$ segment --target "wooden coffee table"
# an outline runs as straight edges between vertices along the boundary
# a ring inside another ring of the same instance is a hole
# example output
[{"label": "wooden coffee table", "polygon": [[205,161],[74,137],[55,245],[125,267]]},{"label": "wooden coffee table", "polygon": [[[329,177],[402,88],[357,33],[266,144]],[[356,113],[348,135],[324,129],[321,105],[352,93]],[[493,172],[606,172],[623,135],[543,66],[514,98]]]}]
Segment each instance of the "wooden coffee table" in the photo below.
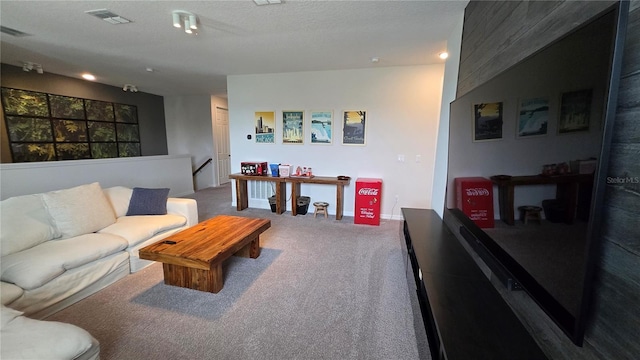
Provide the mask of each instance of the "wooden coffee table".
[{"label": "wooden coffee table", "polygon": [[259,235],[271,227],[270,220],[266,219],[219,215],[168,237],[158,242],[140,249],[139,256],[143,259],[163,262],[164,283],[166,284],[215,293],[221,290],[224,282],[222,268],[222,262],[233,255],[256,258],[260,255]]}]

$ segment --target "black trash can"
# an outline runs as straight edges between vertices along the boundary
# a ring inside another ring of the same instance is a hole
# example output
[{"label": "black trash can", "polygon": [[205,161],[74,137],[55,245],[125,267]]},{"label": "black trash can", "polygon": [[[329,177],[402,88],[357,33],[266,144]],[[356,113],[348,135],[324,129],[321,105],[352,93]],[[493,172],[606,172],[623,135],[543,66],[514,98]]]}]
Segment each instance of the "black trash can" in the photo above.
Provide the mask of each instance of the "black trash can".
[{"label": "black trash can", "polygon": [[565,207],[563,203],[555,199],[548,199],[542,201],[542,205],[545,215],[546,220],[556,223],[562,222],[564,221]]},{"label": "black trash can", "polygon": [[310,202],[310,197],[305,196],[302,196],[298,197],[297,202],[296,213],[302,215],[306,215],[308,211],[308,209]]},{"label": "black trash can", "polygon": [[276,211],[276,196],[274,195],[268,198],[271,209],[271,211],[275,213]]}]

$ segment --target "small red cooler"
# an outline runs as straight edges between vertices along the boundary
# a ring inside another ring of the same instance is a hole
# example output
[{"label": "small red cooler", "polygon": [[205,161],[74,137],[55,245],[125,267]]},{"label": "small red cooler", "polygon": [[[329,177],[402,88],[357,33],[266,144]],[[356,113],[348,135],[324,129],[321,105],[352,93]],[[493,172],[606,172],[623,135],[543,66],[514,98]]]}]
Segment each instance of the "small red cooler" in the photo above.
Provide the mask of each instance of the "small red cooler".
[{"label": "small red cooler", "polygon": [[380,225],[380,209],[381,195],[382,179],[374,178],[358,178],[356,181],[356,185],[354,219],[354,224]]},{"label": "small red cooler", "polygon": [[481,228],[494,228],[493,185],[491,180],[481,177],[465,177],[463,178],[455,178],[456,198],[456,207],[458,208]]}]

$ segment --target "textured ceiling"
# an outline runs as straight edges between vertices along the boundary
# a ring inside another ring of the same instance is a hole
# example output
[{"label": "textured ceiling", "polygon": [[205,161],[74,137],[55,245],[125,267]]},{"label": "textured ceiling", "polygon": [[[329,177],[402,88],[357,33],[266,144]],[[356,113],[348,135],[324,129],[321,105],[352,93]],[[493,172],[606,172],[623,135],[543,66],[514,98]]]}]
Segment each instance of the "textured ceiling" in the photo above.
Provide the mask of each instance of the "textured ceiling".
[{"label": "textured ceiling", "polygon": [[[467,1],[287,1],[278,5],[258,6],[249,0],[223,1],[2,1],[0,5],[0,24],[32,35],[20,38],[1,33],[1,63],[19,66],[25,61],[42,64],[44,71],[79,78],[83,72],[92,72],[99,82],[116,86],[133,83],[141,91],[161,95],[180,95],[203,94],[226,96],[226,75],[350,69],[376,67],[432,64],[443,61],[436,56],[446,48],[446,42],[455,27],[462,19]],[[196,14],[199,19],[199,35],[188,35],[172,26],[171,12],[175,10],[184,10]],[[84,11],[105,8],[133,22],[127,24],[113,25],[89,15]],[[372,63],[371,57],[378,57],[380,62]],[[147,68],[156,70],[148,73]]]}]

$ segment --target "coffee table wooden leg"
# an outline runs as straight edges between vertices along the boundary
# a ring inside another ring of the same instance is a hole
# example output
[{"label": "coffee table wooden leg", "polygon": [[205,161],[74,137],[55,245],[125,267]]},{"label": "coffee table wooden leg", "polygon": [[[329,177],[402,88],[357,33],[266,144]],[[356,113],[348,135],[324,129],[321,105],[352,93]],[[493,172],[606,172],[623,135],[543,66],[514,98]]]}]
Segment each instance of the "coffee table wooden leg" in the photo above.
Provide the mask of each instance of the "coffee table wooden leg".
[{"label": "coffee table wooden leg", "polygon": [[234,254],[235,256],[252,258],[254,259],[258,257],[259,257],[261,250],[259,240],[259,235],[258,237],[249,243],[239,250]]},{"label": "coffee table wooden leg", "polygon": [[222,288],[224,283],[222,267],[221,263],[212,266],[211,270],[205,270],[192,268],[176,265],[163,263],[164,280],[165,284],[214,293],[218,293]]}]

